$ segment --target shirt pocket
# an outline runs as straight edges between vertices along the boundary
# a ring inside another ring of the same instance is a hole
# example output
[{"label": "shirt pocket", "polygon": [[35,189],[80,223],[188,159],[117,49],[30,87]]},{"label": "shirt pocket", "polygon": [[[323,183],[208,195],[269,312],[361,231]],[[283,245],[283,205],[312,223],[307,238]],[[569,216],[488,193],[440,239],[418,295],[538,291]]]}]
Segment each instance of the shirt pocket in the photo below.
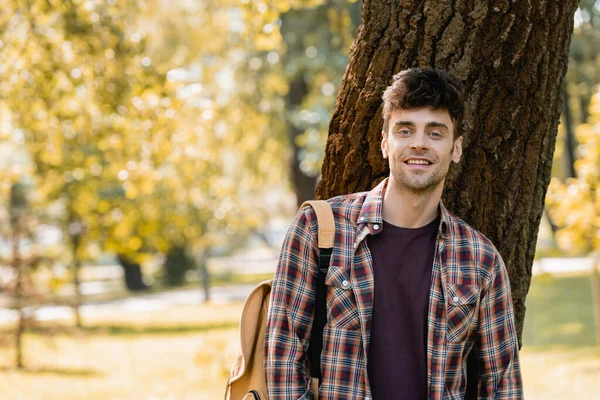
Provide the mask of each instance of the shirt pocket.
[{"label": "shirt pocket", "polygon": [[360,328],[360,322],[355,295],[350,282],[349,270],[345,268],[337,266],[330,266],[326,277],[327,293],[327,317],[328,325],[333,327],[356,330]]},{"label": "shirt pocket", "polygon": [[446,293],[447,302],[446,309],[446,319],[447,323],[446,332],[447,342],[462,342],[467,338],[471,328],[473,319],[478,307],[479,299],[479,287],[475,285],[469,285],[448,283]]}]

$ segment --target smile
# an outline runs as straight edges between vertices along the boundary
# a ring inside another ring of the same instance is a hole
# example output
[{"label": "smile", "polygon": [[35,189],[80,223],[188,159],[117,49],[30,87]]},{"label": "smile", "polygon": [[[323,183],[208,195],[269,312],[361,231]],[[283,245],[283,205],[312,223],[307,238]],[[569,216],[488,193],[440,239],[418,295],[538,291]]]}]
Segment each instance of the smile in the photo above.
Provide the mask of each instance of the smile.
[{"label": "smile", "polygon": [[419,165],[430,165],[431,163],[431,162],[427,160],[417,159],[410,159],[404,162],[408,164]]}]

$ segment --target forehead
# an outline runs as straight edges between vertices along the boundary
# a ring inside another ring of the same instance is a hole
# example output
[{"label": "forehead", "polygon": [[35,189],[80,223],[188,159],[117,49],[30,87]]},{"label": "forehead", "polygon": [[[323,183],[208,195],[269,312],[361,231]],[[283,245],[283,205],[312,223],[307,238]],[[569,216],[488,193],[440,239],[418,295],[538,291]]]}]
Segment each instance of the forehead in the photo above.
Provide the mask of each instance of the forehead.
[{"label": "forehead", "polygon": [[444,109],[435,109],[424,107],[425,108],[405,109],[400,109],[392,111],[390,115],[390,126],[394,126],[398,122],[404,121],[413,123],[415,125],[425,125],[432,122],[444,124],[451,130],[453,126],[452,120],[448,111]]}]

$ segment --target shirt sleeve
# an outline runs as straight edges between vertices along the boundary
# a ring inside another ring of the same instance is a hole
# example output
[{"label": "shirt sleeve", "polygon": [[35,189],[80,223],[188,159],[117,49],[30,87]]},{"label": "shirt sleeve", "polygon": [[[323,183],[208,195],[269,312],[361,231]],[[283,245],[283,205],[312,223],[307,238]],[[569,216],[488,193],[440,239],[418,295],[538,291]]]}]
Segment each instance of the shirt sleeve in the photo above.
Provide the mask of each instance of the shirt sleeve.
[{"label": "shirt sleeve", "polygon": [[523,399],[523,392],[518,350],[518,343],[514,319],[514,315],[508,275],[501,256],[497,254],[494,268],[485,294],[480,305],[480,319],[477,343],[480,371],[480,378],[478,388],[478,399]]},{"label": "shirt sleeve", "polygon": [[269,399],[313,399],[309,387],[310,377],[306,368],[306,361],[313,319],[318,270],[317,263],[318,256],[316,220],[316,216],[312,208],[308,207],[299,212],[289,229],[284,241],[273,281],[267,323],[265,342],[265,375]]}]

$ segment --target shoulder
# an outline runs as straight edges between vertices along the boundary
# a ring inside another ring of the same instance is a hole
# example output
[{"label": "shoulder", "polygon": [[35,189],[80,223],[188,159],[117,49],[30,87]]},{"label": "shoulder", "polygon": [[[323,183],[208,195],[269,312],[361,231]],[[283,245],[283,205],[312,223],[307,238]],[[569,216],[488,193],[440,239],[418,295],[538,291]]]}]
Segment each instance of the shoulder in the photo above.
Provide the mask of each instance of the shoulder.
[{"label": "shoulder", "polygon": [[491,240],[482,233],[457,216],[449,212],[448,215],[448,226],[451,237],[451,242],[457,251],[466,256],[481,267],[481,272],[485,275],[491,274],[500,262],[502,263],[501,255]]},{"label": "shoulder", "polygon": [[368,192],[358,192],[349,194],[337,196],[329,199],[326,201],[331,205],[334,215],[346,218],[351,219],[354,214],[358,215],[367,196]]},{"label": "shoulder", "polygon": [[[341,219],[351,221],[354,215],[358,215],[368,192],[357,192],[333,197],[325,200],[330,206],[337,223]],[[297,217],[310,224],[316,223],[316,214],[312,208],[312,207],[307,206],[300,209]]]}]

